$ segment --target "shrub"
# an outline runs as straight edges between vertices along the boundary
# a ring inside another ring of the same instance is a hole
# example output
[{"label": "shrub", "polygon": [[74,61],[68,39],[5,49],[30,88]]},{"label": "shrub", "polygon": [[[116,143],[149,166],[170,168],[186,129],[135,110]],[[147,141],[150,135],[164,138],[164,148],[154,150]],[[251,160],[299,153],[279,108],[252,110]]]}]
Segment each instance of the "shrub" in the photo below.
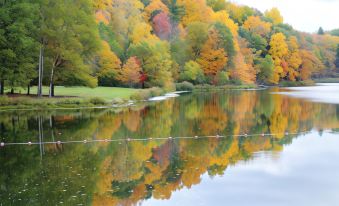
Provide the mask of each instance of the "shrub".
[{"label": "shrub", "polygon": [[230,84],[237,85],[242,85],[242,84],[241,80],[237,79],[232,79],[230,82]]},{"label": "shrub", "polygon": [[164,90],[160,89],[162,88],[156,87],[151,88],[149,89],[151,97],[153,97],[160,96],[164,94]]},{"label": "shrub", "polygon": [[194,89],[194,85],[192,83],[185,81],[181,83],[177,83],[176,86],[176,90],[179,91],[192,91]]},{"label": "shrub", "polygon": [[157,87],[154,87],[152,88],[141,90],[137,93],[131,96],[131,99],[134,100],[140,101],[141,100],[146,100],[153,97],[158,96],[160,96],[164,94],[166,92],[162,89]]},{"label": "shrub", "polygon": [[194,61],[190,61],[186,63],[184,67],[184,71],[180,74],[180,81],[187,81],[193,83],[203,83],[205,80],[204,74],[202,69],[200,65],[196,62]]},{"label": "shrub", "polygon": [[123,99],[119,98],[115,98],[112,100],[112,104],[115,105],[117,105],[125,103],[125,101]]},{"label": "shrub", "polygon": [[91,98],[89,99],[89,103],[93,104],[94,105],[105,105],[107,102],[102,98],[96,97]]},{"label": "shrub", "polygon": [[229,84],[229,74],[227,72],[223,71],[218,73],[216,78],[217,80],[217,85],[224,85]]},{"label": "shrub", "polygon": [[8,105],[10,101],[8,97],[6,96],[0,96],[0,106]]}]

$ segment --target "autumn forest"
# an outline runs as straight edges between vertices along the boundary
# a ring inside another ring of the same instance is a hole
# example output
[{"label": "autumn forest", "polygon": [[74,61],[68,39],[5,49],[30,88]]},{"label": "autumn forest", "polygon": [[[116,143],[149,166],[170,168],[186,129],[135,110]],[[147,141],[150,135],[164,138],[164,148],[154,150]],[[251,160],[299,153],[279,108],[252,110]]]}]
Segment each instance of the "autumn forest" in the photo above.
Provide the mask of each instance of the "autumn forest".
[{"label": "autumn forest", "polygon": [[[276,7],[263,13],[256,9],[220,0],[76,0],[72,1],[56,0],[31,0],[7,1],[1,0],[0,5],[0,71],[1,95],[6,87],[24,87],[41,84],[50,86],[53,93],[54,85],[111,86],[142,88],[161,87],[171,91],[177,82],[189,82],[194,85],[203,84],[219,85],[238,84],[255,84],[276,85],[283,81],[301,82],[320,77],[336,75],[339,65],[339,39],[335,32],[328,32],[320,28],[318,33],[311,34],[297,31],[289,25],[284,23],[284,18]],[[41,80],[37,79],[41,74]]]}]

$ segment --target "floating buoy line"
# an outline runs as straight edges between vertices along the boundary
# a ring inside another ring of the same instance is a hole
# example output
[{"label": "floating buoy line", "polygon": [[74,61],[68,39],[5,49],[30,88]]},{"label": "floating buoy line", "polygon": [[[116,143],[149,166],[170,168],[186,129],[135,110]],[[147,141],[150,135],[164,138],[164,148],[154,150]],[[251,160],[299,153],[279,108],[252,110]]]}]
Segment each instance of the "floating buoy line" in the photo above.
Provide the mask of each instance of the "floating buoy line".
[{"label": "floating buoy line", "polygon": [[126,138],[116,139],[110,139],[90,140],[86,139],[82,140],[70,141],[56,141],[38,142],[34,142],[28,141],[30,142],[12,143],[8,143],[2,142],[0,143],[0,147],[2,147],[14,145],[38,145],[57,144],[55,145],[70,144],[81,143],[85,144],[90,143],[94,143],[107,142],[105,143],[114,142],[120,142],[118,143],[126,142],[147,141],[167,140],[188,139],[197,139],[218,138],[216,139],[225,138],[236,138],[243,137],[247,138],[252,137],[271,137],[283,135],[287,136],[290,135],[302,135],[308,133],[312,131],[302,131],[304,132],[289,133],[289,132],[273,134],[268,134],[264,133],[260,134],[251,134],[229,135],[220,135],[204,136],[182,137],[175,137],[169,136],[171,137],[156,138],[150,137],[148,138],[134,139],[130,137]]}]

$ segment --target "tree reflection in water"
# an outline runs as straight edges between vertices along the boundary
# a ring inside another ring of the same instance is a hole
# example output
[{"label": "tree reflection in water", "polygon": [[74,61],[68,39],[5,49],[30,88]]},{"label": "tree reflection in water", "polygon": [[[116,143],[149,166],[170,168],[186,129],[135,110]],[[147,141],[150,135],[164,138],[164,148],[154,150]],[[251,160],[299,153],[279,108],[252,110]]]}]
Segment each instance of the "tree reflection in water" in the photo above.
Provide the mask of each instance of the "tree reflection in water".
[{"label": "tree reflection in water", "polygon": [[286,135],[285,132],[296,133],[315,129],[320,132],[327,129],[333,130],[339,127],[339,106],[315,103],[279,95],[270,95],[267,91],[253,92],[236,92],[201,94],[191,94],[161,102],[139,105],[130,108],[110,109],[39,111],[23,111],[1,112],[0,129],[1,142],[55,141],[96,140],[127,138],[140,139],[151,137],[189,137],[209,135],[232,135],[271,133],[280,134],[276,136],[262,136],[192,139],[169,139],[144,141],[100,142],[89,144],[46,144],[42,149],[41,145],[6,146],[0,149],[0,185],[0,197],[2,205],[56,205],[60,204],[109,205],[134,205],[148,198],[169,199],[173,192],[199,184],[204,173],[212,177],[226,173],[228,167],[242,160],[250,160],[255,152],[262,151],[280,152],[285,144],[290,144],[295,135]]}]

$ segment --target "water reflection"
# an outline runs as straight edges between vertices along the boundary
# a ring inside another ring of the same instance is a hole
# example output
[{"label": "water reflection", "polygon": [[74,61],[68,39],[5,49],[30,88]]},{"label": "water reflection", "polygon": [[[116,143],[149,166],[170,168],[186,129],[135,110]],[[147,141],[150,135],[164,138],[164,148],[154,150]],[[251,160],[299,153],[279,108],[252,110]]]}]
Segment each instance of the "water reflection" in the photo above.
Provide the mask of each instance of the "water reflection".
[{"label": "water reflection", "polygon": [[26,111],[2,112],[0,120],[0,134],[2,142],[32,142],[119,139],[124,138],[143,139],[147,137],[189,137],[209,135],[231,135],[273,133],[279,135],[267,136],[191,139],[183,139],[143,141],[100,142],[91,144],[59,144],[7,146],[0,149],[0,200],[3,205],[78,205],[134,205],[148,199],[169,200],[174,192],[189,189],[200,183],[203,175],[211,177],[223,176],[227,172],[227,168],[242,161],[250,160],[258,151],[271,151],[279,153],[285,145],[290,144],[297,135],[286,135],[285,132],[294,133],[315,130],[319,132],[328,129],[335,131],[339,126],[339,109],[338,105],[319,104],[276,94],[272,95],[267,91],[234,92],[203,94],[188,94],[176,99],[115,110],[105,109],[81,110],[76,111],[70,110],[46,111],[42,112]]}]

